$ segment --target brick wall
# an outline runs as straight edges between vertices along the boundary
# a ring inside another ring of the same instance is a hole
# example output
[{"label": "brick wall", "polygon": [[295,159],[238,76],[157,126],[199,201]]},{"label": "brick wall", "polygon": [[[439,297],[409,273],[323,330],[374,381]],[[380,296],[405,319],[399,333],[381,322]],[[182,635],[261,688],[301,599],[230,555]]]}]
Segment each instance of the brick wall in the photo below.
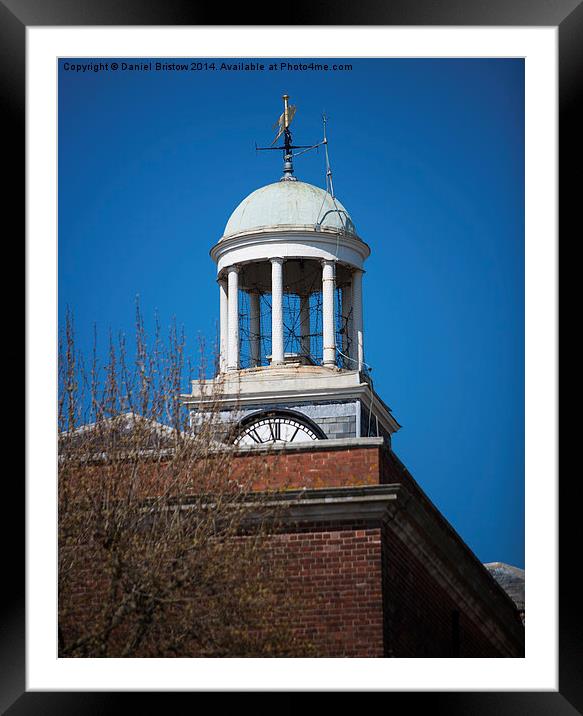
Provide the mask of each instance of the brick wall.
[{"label": "brick wall", "polygon": [[[381,484],[381,455],[379,446],[331,448],[323,441],[306,445],[308,449],[283,451],[242,451],[223,463],[219,457],[215,467],[211,456],[203,465],[199,475],[194,464],[183,467],[164,460],[144,460],[140,466],[138,478],[133,474],[132,465],[128,460],[126,467],[113,470],[121,478],[124,469],[134,482],[134,488],[140,496],[151,497],[158,495],[172,483],[174,493],[184,481],[185,487],[190,476],[192,486],[204,484],[209,491],[218,481],[226,479],[227,469],[230,478],[255,491],[270,489],[315,489],[331,487],[355,487]],[[105,468],[100,464],[96,463],[81,468],[86,475],[94,475],[96,480]],[[190,485],[184,494],[192,493],[193,489]]]},{"label": "brick wall", "polygon": [[273,557],[283,565],[286,573],[286,588],[292,595],[292,603],[297,606],[293,613],[283,617],[292,622],[295,634],[315,646],[317,657],[383,657],[383,614],[381,568],[381,532],[379,528],[349,528],[340,525],[335,527],[329,525],[321,528],[277,535],[272,538]]},{"label": "brick wall", "polygon": [[290,489],[358,486],[379,484],[380,478],[379,447],[358,447],[339,450],[326,448],[323,444],[322,449],[311,449],[307,451],[297,451],[265,453],[261,455],[250,453],[243,453],[236,456],[233,461],[234,475],[256,473],[257,477],[253,484],[254,489],[259,490],[269,488]]},{"label": "brick wall", "polygon": [[[381,572],[381,530],[360,524],[349,526],[341,524],[313,526],[272,535],[268,544],[265,565],[277,564],[278,588],[286,597],[280,601],[283,607],[275,607],[269,617],[277,624],[286,623],[292,637],[298,637],[297,643],[306,644],[305,656],[326,657],[383,657],[383,602]],[[108,571],[102,558],[87,554],[87,559],[78,561],[69,576],[71,582],[66,604],[61,604],[60,628],[65,643],[70,644],[87,633],[87,624],[92,624],[93,616],[100,613],[107,598],[109,588]],[[113,633],[110,648],[117,654],[126,642],[131,625],[125,621]],[[178,656],[195,656],[199,654],[186,651]],[[148,656],[148,645],[145,643],[142,655]]]},{"label": "brick wall", "polygon": [[417,496],[426,501],[426,497],[410,474],[390,449],[382,445],[330,447],[325,441],[307,444],[303,450],[276,451],[260,453],[248,451],[240,453],[233,458],[233,466],[234,474],[249,475],[254,473],[258,476],[254,483],[254,489],[278,488],[283,489],[342,487],[356,487],[366,485],[403,484]]},{"label": "brick wall", "polygon": [[[349,445],[329,447],[328,441],[308,443],[302,450],[243,451],[233,456],[229,464],[231,476],[258,491],[266,489],[296,489],[300,488],[315,489],[331,487],[352,487],[396,483],[406,484],[408,488],[422,494],[414,481],[389,450],[378,444],[367,446]],[[146,459],[141,466],[138,488],[140,494],[153,496],[158,494],[176,472],[173,466],[169,463],[155,459],[150,464]],[[104,469],[97,463],[83,469],[98,474]],[[212,458],[204,468],[212,483],[213,468],[208,466],[212,464]],[[203,476],[195,475],[195,482],[199,482]],[[224,467],[219,466],[219,472],[224,473]],[[128,466],[128,474],[132,472]]]}]

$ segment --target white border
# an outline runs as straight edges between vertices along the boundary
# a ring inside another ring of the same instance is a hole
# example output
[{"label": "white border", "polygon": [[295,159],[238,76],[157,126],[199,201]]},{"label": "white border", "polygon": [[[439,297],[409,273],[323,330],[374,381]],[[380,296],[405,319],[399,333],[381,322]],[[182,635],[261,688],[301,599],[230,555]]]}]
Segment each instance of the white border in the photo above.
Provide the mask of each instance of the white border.
[{"label": "white border", "polygon": [[[557,203],[557,28],[398,28],[394,27],[216,28],[28,28],[27,33],[27,634],[27,690],[139,690],[248,689],[557,690],[557,444],[556,427]],[[57,659],[56,623],[56,400],[57,192],[56,181],[57,57],[185,56],[280,57],[282,47],[294,47],[294,57],[449,57],[464,56],[526,57],[526,538],[527,622],[525,659],[433,659],[311,659],[217,660],[195,659]]]}]

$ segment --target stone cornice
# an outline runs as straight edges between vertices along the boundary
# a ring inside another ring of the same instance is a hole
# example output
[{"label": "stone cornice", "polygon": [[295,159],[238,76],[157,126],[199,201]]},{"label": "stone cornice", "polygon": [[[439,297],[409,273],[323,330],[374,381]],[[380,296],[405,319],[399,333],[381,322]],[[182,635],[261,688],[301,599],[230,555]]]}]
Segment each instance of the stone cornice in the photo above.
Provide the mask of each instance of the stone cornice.
[{"label": "stone cornice", "polygon": [[[320,368],[318,372],[311,369],[295,368],[267,368],[239,371],[236,377],[226,379],[222,376],[217,379],[222,387],[217,390],[212,389],[213,381],[192,382],[192,393],[179,396],[186,407],[204,411],[206,402],[211,410],[222,409],[242,409],[252,406],[270,403],[296,403],[331,400],[338,401],[361,400],[367,409],[375,409],[385,429],[391,433],[396,432],[401,426],[392,414],[390,409],[358,371],[342,371]],[[209,390],[208,399],[204,394],[205,388]],[[286,373],[292,378],[287,378]]]},{"label": "stone cornice", "polygon": [[380,449],[385,443],[384,438],[380,437],[369,437],[365,438],[347,438],[316,440],[308,442],[290,443],[274,443],[263,445],[238,446],[234,454],[241,455],[247,455],[251,456],[264,453],[270,453],[283,454],[303,452],[303,453],[314,452],[353,449]]}]

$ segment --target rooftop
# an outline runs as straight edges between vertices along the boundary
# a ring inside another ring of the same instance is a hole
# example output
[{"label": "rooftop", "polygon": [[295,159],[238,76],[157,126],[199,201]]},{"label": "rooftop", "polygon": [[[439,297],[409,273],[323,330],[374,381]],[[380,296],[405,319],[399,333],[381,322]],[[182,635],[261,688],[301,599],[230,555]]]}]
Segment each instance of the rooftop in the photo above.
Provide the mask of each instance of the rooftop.
[{"label": "rooftop", "polygon": [[512,599],[519,611],[525,612],[525,573],[522,569],[500,562],[493,562],[484,565],[500,585]]}]

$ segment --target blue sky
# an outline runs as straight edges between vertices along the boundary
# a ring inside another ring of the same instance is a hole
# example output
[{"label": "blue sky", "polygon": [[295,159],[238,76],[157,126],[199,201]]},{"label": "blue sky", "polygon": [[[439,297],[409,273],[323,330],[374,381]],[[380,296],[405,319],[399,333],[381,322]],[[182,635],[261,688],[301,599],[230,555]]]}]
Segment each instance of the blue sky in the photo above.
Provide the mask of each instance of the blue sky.
[{"label": "blue sky", "polygon": [[[372,250],[363,284],[366,360],[373,368],[374,387],[404,427],[394,436],[393,447],[425,491],[482,561],[503,561],[524,567],[524,65],[520,59],[346,60],[352,71],[69,72],[59,68],[59,321],[68,305],[74,312],[79,348],[90,352],[95,323],[104,353],[108,328],[133,335],[136,294],[150,328],[156,311],[164,328],[174,316],[189,336],[193,356],[198,335],[214,340],[218,315],[218,291],[209,249],[217,241],[232,210],[248,193],[282,175],[280,153],[254,153],[254,143],[269,144],[285,92],[298,107],[293,138],[303,145],[321,140],[321,113],[326,110],[335,190]],[[296,177],[324,187],[324,155],[313,152],[296,160]]]}]

